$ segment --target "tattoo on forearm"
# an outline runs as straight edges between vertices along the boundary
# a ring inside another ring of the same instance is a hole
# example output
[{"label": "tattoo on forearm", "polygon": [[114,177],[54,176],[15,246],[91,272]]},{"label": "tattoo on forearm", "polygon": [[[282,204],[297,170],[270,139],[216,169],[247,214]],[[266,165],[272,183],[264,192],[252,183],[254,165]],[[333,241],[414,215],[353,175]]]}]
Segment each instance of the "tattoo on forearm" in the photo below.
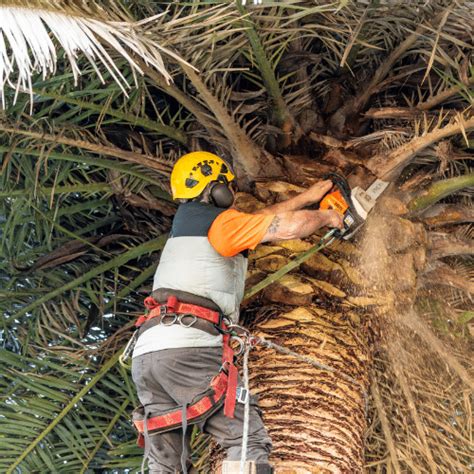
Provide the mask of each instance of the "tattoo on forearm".
[{"label": "tattoo on forearm", "polygon": [[269,227],[267,232],[270,234],[274,234],[278,231],[280,224],[280,217],[276,216],[275,216],[272,221]]}]

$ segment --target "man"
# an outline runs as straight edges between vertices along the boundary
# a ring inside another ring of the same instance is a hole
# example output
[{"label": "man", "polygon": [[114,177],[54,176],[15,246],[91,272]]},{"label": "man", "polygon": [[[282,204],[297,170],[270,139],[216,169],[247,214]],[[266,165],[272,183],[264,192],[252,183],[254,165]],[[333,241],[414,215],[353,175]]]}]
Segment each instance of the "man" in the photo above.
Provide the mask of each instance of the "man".
[{"label": "man", "polygon": [[[222,472],[237,472],[241,453],[244,405],[236,402],[237,375],[229,345],[228,324],[238,323],[240,303],[243,297],[247,263],[247,251],[264,242],[307,237],[323,226],[342,228],[342,216],[335,211],[300,210],[319,201],[332,187],[331,181],[320,181],[294,198],[268,207],[253,214],[243,213],[231,208],[233,201],[233,173],[222,159],[208,152],[194,152],[180,158],[175,164],[171,176],[172,197],[180,201],[169,238],[160,258],[153,285],[153,298],[145,300],[151,314],[143,318],[133,355],[132,374],[143,410],[135,414],[135,424],[145,436],[145,457],[149,462],[149,472],[153,474],[186,471],[187,449],[191,430],[186,430],[187,424],[197,424],[201,430],[211,434],[227,453]],[[272,469],[268,463],[271,441],[263,425],[255,400],[251,396],[246,472],[271,473]]]}]

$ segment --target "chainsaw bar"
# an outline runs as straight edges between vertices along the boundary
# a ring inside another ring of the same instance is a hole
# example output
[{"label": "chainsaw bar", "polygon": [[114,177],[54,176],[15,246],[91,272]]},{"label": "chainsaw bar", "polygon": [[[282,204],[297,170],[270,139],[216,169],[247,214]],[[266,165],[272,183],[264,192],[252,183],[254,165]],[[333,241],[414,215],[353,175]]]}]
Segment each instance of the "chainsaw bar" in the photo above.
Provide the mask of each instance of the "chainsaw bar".
[{"label": "chainsaw bar", "polygon": [[375,205],[378,198],[385,190],[390,183],[377,179],[365,190],[358,186],[351,190],[346,178],[336,173],[328,173],[323,179],[330,179],[334,185],[330,192],[322,198],[319,209],[332,209],[337,211],[343,215],[344,229],[332,231],[332,236],[342,238],[346,240],[352,237],[359,229],[366,220],[368,215]]}]

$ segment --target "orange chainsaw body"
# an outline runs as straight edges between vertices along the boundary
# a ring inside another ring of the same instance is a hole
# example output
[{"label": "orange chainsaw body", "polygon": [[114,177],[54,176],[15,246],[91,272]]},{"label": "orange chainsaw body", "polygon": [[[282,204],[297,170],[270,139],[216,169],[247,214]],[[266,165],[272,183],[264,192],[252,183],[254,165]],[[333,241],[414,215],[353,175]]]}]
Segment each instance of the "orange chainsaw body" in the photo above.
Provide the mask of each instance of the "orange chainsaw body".
[{"label": "orange chainsaw body", "polygon": [[320,202],[319,208],[323,210],[335,210],[341,214],[344,215],[349,208],[349,204],[347,203],[339,189],[337,189],[327,194]]}]

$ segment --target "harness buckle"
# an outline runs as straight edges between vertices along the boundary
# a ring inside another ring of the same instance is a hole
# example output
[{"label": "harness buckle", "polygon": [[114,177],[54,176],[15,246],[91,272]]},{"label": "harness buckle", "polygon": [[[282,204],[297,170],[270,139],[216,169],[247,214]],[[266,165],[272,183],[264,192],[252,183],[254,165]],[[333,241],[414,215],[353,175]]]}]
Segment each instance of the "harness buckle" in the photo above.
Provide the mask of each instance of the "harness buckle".
[{"label": "harness buckle", "polygon": [[229,328],[230,322],[228,318],[221,312],[220,313],[219,322],[214,324],[213,325],[220,334],[225,335],[230,334],[231,332]]},{"label": "harness buckle", "polygon": [[229,371],[230,362],[226,361],[224,362],[223,362],[219,370],[219,373],[222,372],[228,375]]},{"label": "harness buckle", "polygon": [[249,390],[246,390],[248,389],[242,387],[238,387],[236,391],[236,400],[238,403],[245,404],[248,402],[249,398]]}]

